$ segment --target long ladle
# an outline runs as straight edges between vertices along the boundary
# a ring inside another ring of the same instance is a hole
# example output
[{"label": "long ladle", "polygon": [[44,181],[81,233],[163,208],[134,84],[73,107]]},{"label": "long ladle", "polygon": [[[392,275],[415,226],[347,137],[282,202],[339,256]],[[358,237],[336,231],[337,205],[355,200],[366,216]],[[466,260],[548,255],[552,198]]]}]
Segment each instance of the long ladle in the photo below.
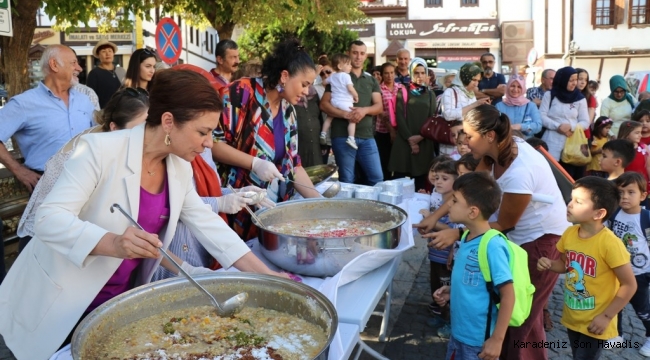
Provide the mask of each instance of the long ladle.
[{"label": "long ladle", "polygon": [[[222,317],[228,317],[240,311],[248,298],[248,293],[240,293],[230,298],[221,304],[203,287],[190,276],[167,252],[163,247],[158,248],[161,252],[178,270],[181,273],[198,289],[210,298],[211,302],[217,310],[217,314]],[[137,222],[118,204],[113,204],[110,208],[111,213],[113,213],[115,207],[138,228],[141,230],[145,231],[141,225]]]},{"label": "long ladle", "polygon": [[[340,192],[341,188],[341,183],[338,181],[336,181],[321,194],[323,197],[327,198],[331,198],[335,196]],[[286,178],[286,180],[292,182],[296,185],[306,188],[314,190],[318,192],[316,188],[302,184],[293,180]]]}]

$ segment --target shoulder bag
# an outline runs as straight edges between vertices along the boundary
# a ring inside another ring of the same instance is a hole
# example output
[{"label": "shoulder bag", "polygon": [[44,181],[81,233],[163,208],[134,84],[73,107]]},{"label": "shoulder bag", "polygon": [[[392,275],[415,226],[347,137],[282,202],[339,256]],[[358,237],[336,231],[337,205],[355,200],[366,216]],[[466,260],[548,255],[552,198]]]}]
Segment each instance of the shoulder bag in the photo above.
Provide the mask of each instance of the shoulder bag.
[{"label": "shoulder bag", "polygon": [[[446,121],[440,110],[438,108],[435,114],[424,123],[420,130],[420,135],[427,139],[431,140],[440,144],[451,145],[455,145],[451,129],[452,125],[452,122]],[[456,90],[452,88],[457,108],[458,105],[458,99]],[[440,103],[437,107],[440,108]]]}]

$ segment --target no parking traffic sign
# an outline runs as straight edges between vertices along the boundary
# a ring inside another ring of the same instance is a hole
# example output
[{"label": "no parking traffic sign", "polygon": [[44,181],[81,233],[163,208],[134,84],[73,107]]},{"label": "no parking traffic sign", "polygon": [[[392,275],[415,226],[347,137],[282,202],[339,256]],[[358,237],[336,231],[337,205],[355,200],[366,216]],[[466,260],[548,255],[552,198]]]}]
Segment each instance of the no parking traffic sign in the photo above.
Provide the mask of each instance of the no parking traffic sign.
[{"label": "no parking traffic sign", "polygon": [[167,17],[160,20],[157,26],[155,37],[157,52],[163,62],[170,64],[174,63],[180,58],[182,47],[182,43],[181,32],[177,24],[170,18]]}]

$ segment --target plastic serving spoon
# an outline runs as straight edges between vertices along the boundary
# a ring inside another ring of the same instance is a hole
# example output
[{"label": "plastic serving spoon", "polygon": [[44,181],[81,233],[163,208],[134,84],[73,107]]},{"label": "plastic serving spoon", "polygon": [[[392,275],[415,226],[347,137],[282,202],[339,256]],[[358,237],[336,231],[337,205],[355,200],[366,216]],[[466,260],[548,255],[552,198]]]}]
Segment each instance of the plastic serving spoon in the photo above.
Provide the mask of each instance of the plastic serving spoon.
[{"label": "plastic serving spoon", "polygon": [[[230,298],[221,304],[203,287],[197,282],[168,254],[166,250],[162,248],[158,248],[165,257],[177,268],[179,272],[183,274],[193,285],[207,296],[208,296],[211,302],[216,309],[218,315],[222,317],[229,317],[239,312],[249,297],[247,293],[240,293]],[[138,228],[144,231],[143,227],[136,222],[119,204],[113,204],[110,208],[111,213],[113,213],[115,207]]]}]

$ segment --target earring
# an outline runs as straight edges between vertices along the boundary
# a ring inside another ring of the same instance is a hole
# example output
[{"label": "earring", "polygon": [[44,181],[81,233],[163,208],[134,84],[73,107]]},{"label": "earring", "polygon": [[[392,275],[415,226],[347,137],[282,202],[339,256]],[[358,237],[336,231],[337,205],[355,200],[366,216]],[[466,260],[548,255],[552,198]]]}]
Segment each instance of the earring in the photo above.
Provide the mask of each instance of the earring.
[{"label": "earring", "polygon": [[166,146],[170,146],[171,144],[171,140],[169,134],[166,134],[164,141],[164,142]]},{"label": "earring", "polygon": [[275,88],[279,93],[283,93],[284,91],[284,84],[282,83],[278,83]]}]

